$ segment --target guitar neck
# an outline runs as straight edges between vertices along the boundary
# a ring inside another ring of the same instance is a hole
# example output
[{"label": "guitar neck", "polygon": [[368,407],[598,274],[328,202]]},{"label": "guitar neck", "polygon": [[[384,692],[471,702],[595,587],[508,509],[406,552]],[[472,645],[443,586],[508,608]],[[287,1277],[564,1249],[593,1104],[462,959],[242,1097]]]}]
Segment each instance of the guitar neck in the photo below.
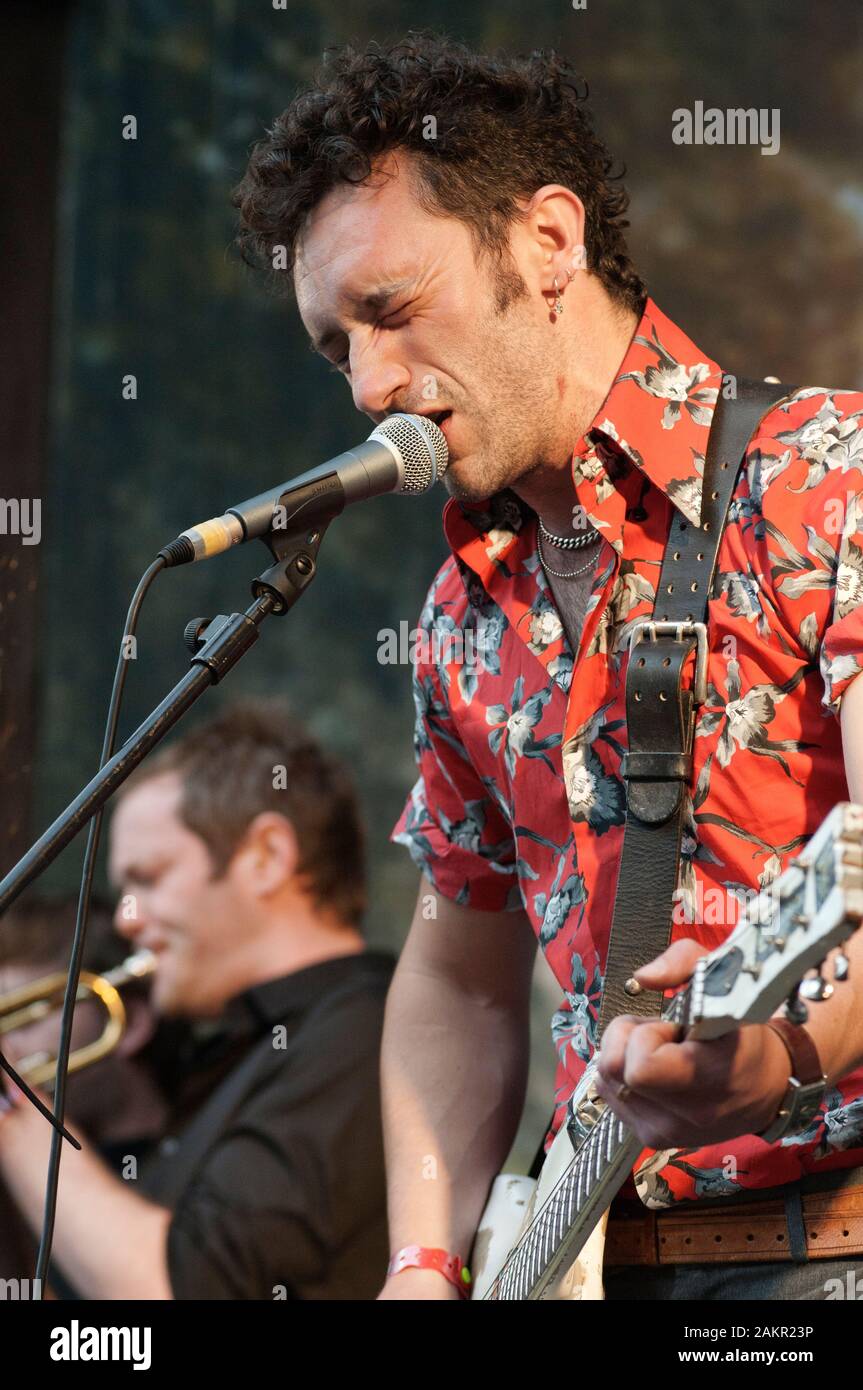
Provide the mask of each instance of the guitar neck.
[{"label": "guitar neck", "polygon": [[[597,1222],[625,1181],[644,1146],[633,1133],[607,1106],[601,1113],[574,1154],[573,1160],[511,1253],[487,1296],[491,1299],[510,1300],[540,1300],[550,1291],[584,1246]],[[676,1022],[685,1017],[691,991],[688,985],[663,1009],[663,1017]]]},{"label": "guitar neck", "polygon": [[625,1180],[643,1146],[637,1138],[610,1110],[606,1110],[594,1126],[556,1187],[512,1252],[488,1295],[491,1300],[533,1300],[543,1298],[579,1253],[605,1209]]}]

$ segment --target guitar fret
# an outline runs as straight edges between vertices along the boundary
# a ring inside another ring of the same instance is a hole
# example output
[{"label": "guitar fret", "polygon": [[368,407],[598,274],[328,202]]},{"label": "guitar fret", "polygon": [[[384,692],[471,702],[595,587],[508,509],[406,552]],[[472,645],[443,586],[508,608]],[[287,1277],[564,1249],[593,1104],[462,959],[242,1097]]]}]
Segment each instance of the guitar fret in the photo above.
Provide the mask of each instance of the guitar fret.
[{"label": "guitar fret", "polygon": [[594,1182],[598,1182],[600,1178],[603,1164],[603,1148],[601,1143],[594,1145],[594,1153],[593,1176]]},{"label": "guitar fret", "polygon": [[547,1235],[548,1231],[550,1213],[547,1209],[543,1214],[542,1219],[532,1239],[527,1242],[527,1257],[522,1268],[522,1275],[525,1293],[532,1287],[538,1277],[541,1266],[541,1247],[543,1238]]},{"label": "guitar fret", "polygon": [[566,1229],[567,1223],[567,1211],[565,1202],[558,1200],[555,1204],[556,1208],[556,1214],[550,1229],[551,1238],[550,1249],[542,1251],[544,1256],[542,1264],[543,1269],[556,1248]]},{"label": "guitar fret", "polygon": [[513,1273],[514,1282],[518,1291],[518,1298],[524,1298],[525,1288],[523,1281],[523,1275],[526,1263],[529,1257],[529,1247],[526,1243],[520,1253],[516,1261]]},{"label": "guitar fret", "polygon": [[584,1176],[584,1166],[582,1160],[578,1164],[578,1177],[575,1190],[575,1196],[576,1206],[580,1208],[583,1200],[583,1195],[582,1191]]}]

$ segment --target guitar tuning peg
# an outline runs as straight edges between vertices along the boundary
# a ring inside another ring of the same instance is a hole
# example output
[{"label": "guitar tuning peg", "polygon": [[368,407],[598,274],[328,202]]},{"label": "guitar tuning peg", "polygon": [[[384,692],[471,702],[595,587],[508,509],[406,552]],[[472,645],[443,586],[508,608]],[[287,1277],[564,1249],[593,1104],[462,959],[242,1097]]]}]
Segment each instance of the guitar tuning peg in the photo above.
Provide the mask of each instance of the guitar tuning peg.
[{"label": "guitar tuning peg", "polygon": [[799,996],[804,999],[815,1002],[819,1002],[830,998],[833,993],[833,985],[820,974],[814,978],[803,980],[799,987]]},{"label": "guitar tuning peg", "polygon": [[850,972],[850,962],[845,950],[845,942],[839,948],[836,956],[834,960],[834,975],[836,980],[843,982],[849,978]]},{"label": "guitar tuning peg", "polygon": [[785,1003],[784,1008],[785,1017],[793,1024],[801,1025],[807,1022],[809,1015],[809,1009],[799,996],[796,988],[789,996]]}]

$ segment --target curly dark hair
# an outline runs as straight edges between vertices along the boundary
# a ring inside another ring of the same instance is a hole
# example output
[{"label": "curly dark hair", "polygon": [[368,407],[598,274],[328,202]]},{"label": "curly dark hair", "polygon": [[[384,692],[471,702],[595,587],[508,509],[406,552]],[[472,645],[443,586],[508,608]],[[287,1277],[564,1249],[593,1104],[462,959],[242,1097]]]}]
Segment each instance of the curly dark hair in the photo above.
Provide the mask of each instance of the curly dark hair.
[{"label": "curly dark hair", "polygon": [[[434,33],[411,31],[402,42],[327,50],[313,86],[301,91],[252,150],[247,170],[231,196],[240,213],[237,243],[246,263],[272,268],[275,247],[286,247],[287,266],[292,267],[307,215],[338,182],[364,183],[376,158],[396,149],[410,152],[415,195],[427,212],[455,216],[470,228],[477,250],[502,260],[508,251],[509,227],[520,215],[518,198],[528,198],[545,183],[560,183],[575,192],[584,204],[586,263],[616,302],[640,314],[647,291],[629,257],[624,236],[629,199],[607,149],[593,129],[586,84],[566,59],[550,49],[515,57],[478,54],[462,43]],[[293,279],[274,271],[275,282]],[[430,139],[432,116],[437,127]]]}]

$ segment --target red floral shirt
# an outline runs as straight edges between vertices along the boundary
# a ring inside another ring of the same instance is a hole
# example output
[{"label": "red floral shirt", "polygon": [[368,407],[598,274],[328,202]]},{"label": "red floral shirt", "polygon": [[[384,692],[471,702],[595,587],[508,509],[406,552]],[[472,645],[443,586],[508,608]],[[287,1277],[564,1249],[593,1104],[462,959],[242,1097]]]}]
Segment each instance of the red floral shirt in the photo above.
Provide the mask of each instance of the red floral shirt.
[{"label": "red floral shirt", "polygon": [[[474,909],[525,909],[565,999],[551,1022],[558,1059],[553,1134],[594,1047],[623,831],[626,796],[619,765],[627,744],[625,688],[629,636],[636,621],[649,616],[673,507],[698,525],[705,448],[718,391],[734,384],[650,299],[611,389],[572,457],[575,499],[603,535],[579,650],[571,651],[537,556],[535,515],[507,491],[472,510],[451,499],[444,510],[444,528],[453,553],[433,582],[421,617],[414,682],[419,777],[394,832],[440,893]],[[731,933],[742,897],[768,884],[785,868],[835,803],[848,797],[837,713],[843,690],[863,666],[863,393],[817,388],[800,389],[767,413],[750,442],[732,500],[709,607],[709,700],[699,711],[672,937],[693,936],[711,950]],[[805,1133],[768,1145],[753,1135],[696,1150],[643,1154],[636,1166],[640,1195],[651,1207],[790,1181],[804,1172],[863,1163],[863,1067],[829,1089],[819,1116]]]}]

